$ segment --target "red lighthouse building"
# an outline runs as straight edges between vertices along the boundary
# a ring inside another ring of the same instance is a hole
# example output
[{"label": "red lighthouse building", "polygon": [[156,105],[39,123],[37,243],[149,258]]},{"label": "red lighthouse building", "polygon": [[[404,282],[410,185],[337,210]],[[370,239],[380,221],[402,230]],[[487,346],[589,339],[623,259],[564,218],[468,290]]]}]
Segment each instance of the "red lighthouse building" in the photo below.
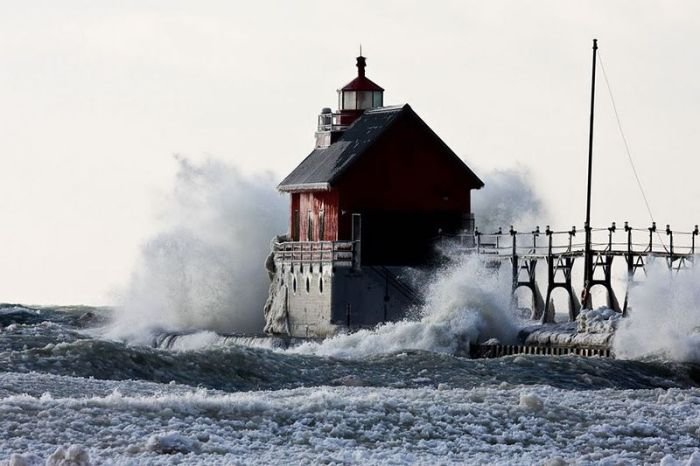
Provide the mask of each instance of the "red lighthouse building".
[{"label": "red lighthouse building", "polygon": [[408,286],[399,279],[401,268],[430,265],[435,239],[472,229],[471,190],[481,188],[484,184],[466,165],[408,105],[383,107],[384,90],[365,76],[366,58],[361,56],[357,58],[357,77],[338,91],[338,111],[324,108],[318,118],[315,149],[279,184],[278,189],[291,194],[289,239],[277,245],[275,257],[275,284],[266,311],[269,332],[289,334],[293,336],[327,336],[342,328],[349,329],[367,326],[403,317],[405,310],[415,299]]}]

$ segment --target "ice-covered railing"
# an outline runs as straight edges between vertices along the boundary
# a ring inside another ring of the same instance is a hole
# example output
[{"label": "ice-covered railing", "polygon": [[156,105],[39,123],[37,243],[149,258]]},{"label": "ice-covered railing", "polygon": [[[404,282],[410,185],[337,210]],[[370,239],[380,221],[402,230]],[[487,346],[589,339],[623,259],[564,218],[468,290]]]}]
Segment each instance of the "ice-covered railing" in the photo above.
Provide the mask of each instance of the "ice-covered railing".
[{"label": "ice-covered railing", "polygon": [[[512,269],[513,293],[523,286],[533,291],[532,317],[546,323],[554,321],[554,310],[551,301],[552,292],[558,288],[563,288],[568,295],[570,320],[575,320],[581,308],[592,309],[591,288],[602,285],[607,291],[607,307],[625,314],[628,307],[628,289],[637,282],[637,272],[642,271],[646,274],[648,263],[655,258],[662,258],[670,270],[678,272],[689,269],[696,264],[696,238],[699,232],[697,224],[692,231],[673,231],[668,224],[664,230],[657,229],[655,221],[649,228],[634,228],[627,222],[619,230],[614,222],[607,228],[586,228],[582,231],[573,226],[570,230],[556,231],[547,226],[543,232],[537,227],[529,232],[518,232],[511,226],[507,233],[501,229],[493,233],[484,233],[475,228],[470,240],[463,240],[458,243],[465,252],[482,256],[490,267],[500,267],[507,262]],[[627,269],[627,287],[623,306],[618,302],[613,286],[612,267],[618,257],[623,259]],[[583,284],[581,288],[580,302],[572,280],[572,273],[575,263],[583,262]],[[540,292],[537,277],[537,263],[542,259],[546,266],[546,295]]]},{"label": "ice-covered railing", "polygon": [[318,132],[335,131],[342,131],[348,128],[349,124],[343,120],[343,115],[338,112],[335,113],[329,112],[322,113],[318,115]]},{"label": "ice-covered railing", "polygon": [[[508,231],[499,230],[492,233],[481,232],[476,227],[474,232],[458,236],[458,244],[466,250],[480,254],[509,257],[513,255],[546,257],[552,255],[564,255],[581,256],[585,251],[585,228],[579,229],[575,226],[568,230],[552,230],[548,224],[543,232],[538,225],[534,230],[527,232],[518,232],[512,225]],[[692,256],[698,253],[695,242],[699,232],[697,224],[692,231],[673,231],[668,224],[664,230],[658,230],[655,222],[649,228],[634,228],[624,221],[624,227],[619,229],[614,221],[609,228],[591,228],[591,247],[593,251],[609,255],[643,254],[653,256],[673,258],[683,256]]]},{"label": "ice-covered railing", "polygon": [[274,247],[275,259],[281,261],[289,263],[329,263],[337,265],[354,265],[355,257],[355,246],[353,241],[295,241],[293,242],[287,242],[275,243]]},{"label": "ice-covered railing", "polygon": [[584,241],[576,241],[577,230],[575,226],[570,230],[562,231],[551,230],[548,225],[543,233],[538,225],[532,232],[522,232],[515,230],[512,225],[509,230],[504,232],[502,228],[492,233],[484,233],[477,228],[471,233],[466,233],[458,236],[458,246],[469,252],[487,255],[509,257],[513,254],[544,257],[548,254],[577,254],[584,249]]}]

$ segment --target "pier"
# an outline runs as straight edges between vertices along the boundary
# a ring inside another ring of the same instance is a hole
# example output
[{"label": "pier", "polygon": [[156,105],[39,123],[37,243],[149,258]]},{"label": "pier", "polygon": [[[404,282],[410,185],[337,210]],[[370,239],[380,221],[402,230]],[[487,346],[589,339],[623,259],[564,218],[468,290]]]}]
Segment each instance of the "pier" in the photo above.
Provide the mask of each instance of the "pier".
[{"label": "pier", "polygon": [[[555,315],[552,298],[553,292],[560,287],[567,293],[569,308],[569,320],[574,321],[582,308],[591,309],[591,288],[598,286],[606,289],[608,308],[626,315],[629,306],[628,297],[630,288],[640,281],[650,261],[662,260],[671,273],[679,273],[693,266],[697,255],[696,240],[699,232],[697,224],[692,231],[673,231],[668,224],[664,230],[658,230],[655,222],[649,228],[635,228],[626,223],[620,229],[614,221],[608,228],[583,228],[586,235],[590,235],[591,241],[577,241],[577,228],[573,226],[570,230],[556,231],[547,226],[543,232],[538,226],[531,232],[518,232],[512,227],[505,232],[500,229],[494,233],[483,233],[476,229],[471,236],[460,238],[461,249],[483,257],[489,266],[499,268],[508,265],[511,269],[513,297],[520,288],[528,288],[532,295],[531,318],[545,324],[554,322]],[[626,286],[624,300],[621,306],[613,287],[613,263],[624,260],[626,271]],[[582,263],[584,282],[579,296],[575,291],[572,278],[574,267]],[[538,281],[538,266],[540,262],[546,262],[546,277]],[[542,295],[540,281],[544,282],[546,293]]]}]

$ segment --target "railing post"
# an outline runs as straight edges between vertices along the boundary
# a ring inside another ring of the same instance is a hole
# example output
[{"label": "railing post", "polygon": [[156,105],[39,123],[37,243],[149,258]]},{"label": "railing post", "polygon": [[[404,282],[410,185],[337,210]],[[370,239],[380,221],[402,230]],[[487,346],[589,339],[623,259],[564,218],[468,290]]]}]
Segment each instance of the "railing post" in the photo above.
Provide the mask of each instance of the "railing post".
[{"label": "railing post", "polygon": [[653,233],[656,232],[656,222],[652,222],[652,226],[648,228],[649,232],[649,243],[648,252],[651,253],[653,248]]},{"label": "railing post", "polygon": [[353,261],[352,259],[353,269],[358,272],[361,268],[361,223],[361,214],[357,213],[352,213],[352,230],[351,234],[352,238],[352,244],[353,250],[352,255]]},{"label": "railing post", "polygon": [[628,282],[631,283],[633,275],[634,270],[634,266],[633,261],[634,261],[633,254],[632,232],[633,230],[629,225],[629,224],[626,220],[624,224],[624,229],[627,233],[627,237],[628,265]]},{"label": "railing post", "polygon": [[669,238],[670,243],[669,246],[670,258],[669,256],[668,263],[669,269],[672,270],[673,268],[674,255],[673,248],[673,233],[671,229],[669,224],[667,224],[666,227],[666,233]]},{"label": "railing post", "polygon": [[533,253],[536,254],[537,254],[537,238],[540,234],[540,229],[539,224],[532,233],[533,237]]},{"label": "railing post", "polygon": [[633,230],[629,225],[628,221],[624,221],[624,230],[627,234],[627,254],[626,258],[627,266],[627,279],[624,302],[622,312],[623,317],[627,317],[628,313],[629,301],[630,287],[632,286],[634,274],[634,261],[632,241],[632,232]]},{"label": "railing post", "polygon": [[541,318],[543,323],[548,323],[552,321],[554,310],[551,305],[551,297],[554,286],[555,265],[553,259],[553,233],[548,224],[545,229],[545,233],[548,238],[548,253],[546,263],[547,261],[547,289],[543,313]]},{"label": "railing post", "polygon": [[616,228],[616,222],[612,222],[612,223],[611,227],[608,228],[609,232],[609,239],[608,250],[611,251],[612,251],[613,247],[612,240],[614,232],[615,234]]},{"label": "railing post", "polygon": [[568,252],[572,252],[573,242],[573,238],[576,234],[576,228],[575,224],[569,232],[568,231],[569,239]]},{"label": "railing post", "polygon": [[475,242],[476,244],[476,252],[478,256],[480,253],[481,240],[480,239],[481,234],[476,226],[474,230],[474,235],[476,238]]},{"label": "railing post", "polygon": [[[512,265],[512,291],[515,292],[518,282],[519,265],[518,261],[517,248],[517,230],[516,232],[511,224],[509,232],[512,238],[512,259],[511,257]],[[512,297],[515,298],[515,296]]]}]

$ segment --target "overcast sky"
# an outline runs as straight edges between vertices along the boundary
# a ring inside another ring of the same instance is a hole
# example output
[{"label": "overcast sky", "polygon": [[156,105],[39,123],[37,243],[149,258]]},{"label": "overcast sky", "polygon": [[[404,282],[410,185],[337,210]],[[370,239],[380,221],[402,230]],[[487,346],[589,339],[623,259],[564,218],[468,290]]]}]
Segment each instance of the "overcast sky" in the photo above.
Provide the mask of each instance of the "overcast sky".
[{"label": "overcast sky", "polygon": [[[367,75],[386,89],[385,104],[408,103],[481,176],[496,168],[527,168],[551,215],[546,222],[564,227],[583,224],[590,82],[591,38],[597,37],[636,164],[658,222],[688,229],[700,221],[698,174],[700,103],[700,3],[689,1],[404,1],[118,1],[1,1],[0,27],[0,302],[109,304],[110,291],[126,281],[144,239],[157,228],[158,199],[173,186],[177,152],[197,160],[211,155],[251,173],[271,169],[279,180],[311,150],[316,116],[322,106],[336,106],[335,90],[355,76],[354,60],[361,42],[368,61]],[[625,155],[602,79],[598,95],[593,224],[627,220],[644,227],[649,219]]]}]

